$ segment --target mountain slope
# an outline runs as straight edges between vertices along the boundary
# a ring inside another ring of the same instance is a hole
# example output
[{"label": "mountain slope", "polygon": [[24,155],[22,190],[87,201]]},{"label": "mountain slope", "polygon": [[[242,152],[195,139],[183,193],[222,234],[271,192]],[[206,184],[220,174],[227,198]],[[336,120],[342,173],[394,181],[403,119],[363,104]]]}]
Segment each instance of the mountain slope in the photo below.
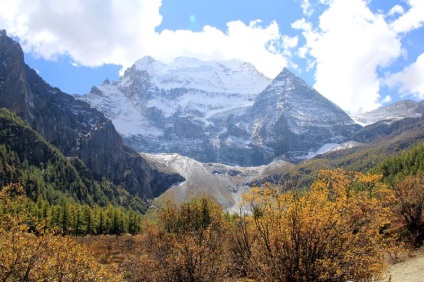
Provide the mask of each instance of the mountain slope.
[{"label": "mountain slope", "polygon": [[107,80],[101,86],[93,87],[90,94],[78,97],[101,111],[112,120],[127,144],[139,151],[151,153],[177,153],[204,162],[217,162],[243,166],[262,165],[271,162],[276,156],[295,161],[299,161],[329,142],[333,143],[346,141],[358,127],[346,114],[286,69],[272,82],[258,72],[252,65],[234,60],[205,62],[189,58],[178,58],[169,64],[160,63],[149,56],[138,61],[117,81],[112,83]]},{"label": "mountain slope", "polygon": [[31,127],[39,133],[49,142],[55,146],[68,157],[76,157],[81,159],[96,179],[101,180],[104,176],[117,186],[122,187],[131,193],[146,199],[159,195],[173,183],[183,179],[178,175],[165,174],[151,168],[141,156],[130,148],[123,145],[122,139],[115,129],[113,125],[104,115],[87,104],[72,97],[49,85],[24,63],[23,53],[18,43],[7,36],[5,31],[0,31],[0,71],[0,107],[8,108],[29,123]]},{"label": "mountain slope", "polygon": [[295,75],[285,68],[257,98],[246,118],[250,124],[253,142],[257,146],[262,146],[269,149],[272,153],[271,157],[282,156],[286,159],[294,161],[303,160],[327,143],[339,144],[349,140],[350,136],[359,128],[347,114]]},{"label": "mountain slope", "polygon": [[7,109],[1,108],[0,114],[0,187],[15,183],[22,184],[28,197],[34,200],[41,198],[52,204],[60,204],[66,201],[84,203],[92,206],[96,205],[105,206],[109,204],[131,207],[141,211],[146,209],[146,203],[122,189],[105,180],[96,181],[86,167],[76,158],[67,158],[56,148],[50,144],[39,134],[32,129],[29,125]]},{"label": "mountain slope", "polygon": [[237,211],[237,205],[241,199],[241,195],[251,189],[250,184],[263,181],[266,178],[272,177],[276,174],[286,171],[294,165],[283,161],[277,161],[265,166],[253,167],[230,166],[216,163],[202,163],[192,159],[176,154],[142,154],[151,165],[161,170],[165,170],[182,175],[185,179],[184,181],[175,185],[159,196],[156,202],[160,204],[169,200],[177,203],[181,203],[189,200],[195,197],[200,197],[205,195],[212,199],[226,210]]},{"label": "mountain slope", "polygon": [[387,106],[378,109],[373,111],[358,114],[352,117],[357,123],[364,126],[369,125],[381,121],[397,120],[405,118],[415,118],[423,116],[419,111],[419,107],[420,103],[415,101],[407,100],[403,100]]},{"label": "mountain slope", "polygon": [[366,172],[373,168],[386,158],[397,154],[403,150],[413,147],[424,141],[424,118],[405,118],[400,120],[388,122],[383,121],[372,124],[361,129],[358,133],[354,135],[354,139],[362,142],[357,142],[355,146],[341,150],[333,151],[318,155],[304,163],[298,165],[291,170],[282,172],[278,178],[279,182],[292,188],[308,187],[316,177],[319,171],[323,169],[328,169],[343,168],[349,171],[355,171]]}]

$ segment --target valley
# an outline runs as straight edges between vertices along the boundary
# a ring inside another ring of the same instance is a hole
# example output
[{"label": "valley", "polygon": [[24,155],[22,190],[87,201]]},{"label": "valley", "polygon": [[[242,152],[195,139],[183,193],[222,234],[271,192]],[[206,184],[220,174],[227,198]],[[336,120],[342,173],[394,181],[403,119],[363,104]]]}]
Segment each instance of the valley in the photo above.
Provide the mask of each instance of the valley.
[{"label": "valley", "polygon": [[[210,62],[181,56],[167,65],[148,56],[138,60],[116,81],[105,80],[85,95],[69,95],[45,82],[37,72],[26,65],[21,46],[4,32],[0,31],[0,222],[0,250],[0,257],[10,271],[0,269],[0,277],[24,277],[34,275],[31,281],[61,276],[59,267],[66,266],[66,275],[82,275],[81,281],[214,281],[245,279],[275,281],[277,277],[283,281],[345,281],[352,278],[368,281],[384,276],[385,254],[397,254],[421,247],[424,241],[423,201],[424,145],[424,102],[404,100],[373,111],[350,116],[286,67],[272,80],[260,73],[253,65],[236,60]],[[61,250],[57,254],[70,260],[52,259],[48,254],[50,245]],[[15,261],[8,253],[28,251],[29,262],[17,255]],[[71,265],[79,265],[83,271],[77,272]],[[58,267],[46,268],[47,262]]]}]

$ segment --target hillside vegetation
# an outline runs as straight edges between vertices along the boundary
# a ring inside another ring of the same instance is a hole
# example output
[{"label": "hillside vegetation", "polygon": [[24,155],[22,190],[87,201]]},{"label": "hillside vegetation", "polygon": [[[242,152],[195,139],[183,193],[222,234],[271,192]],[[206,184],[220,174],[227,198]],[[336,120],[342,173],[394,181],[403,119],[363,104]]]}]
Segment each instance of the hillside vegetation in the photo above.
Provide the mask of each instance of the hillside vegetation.
[{"label": "hillside vegetation", "polygon": [[3,198],[0,202],[1,209],[0,214],[8,213],[15,214],[19,213],[29,223],[34,225],[36,221],[47,220],[50,227],[59,226],[65,233],[82,234],[105,234],[135,233],[140,231],[140,211],[145,210],[145,204],[141,199],[115,186],[104,178],[101,182],[96,181],[85,167],[82,161],[78,159],[68,159],[58,150],[30,128],[28,124],[6,109],[0,109],[0,185],[5,188],[3,193],[9,193],[11,197],[16,195],[24,196],[25,201],[9,203],[6,207]]},{"label": "hillside vegetation", "polygon": [[[0,193],[0,279],[4,281],[37,281],[51,277],[63,281],[234,281],[249,279],[255,281],[373,281],[383,276],[387,254],[394,257],[405,247],[418,248],[424,243],[424,180],[423,171],[424,143],[390,157],[380,153],[382,148],[362,148],[340,159],[318,158],[296,167],[291,176],[280,186],[265,184],[244,195],[238,214],[225,213],[221,207],[204,197],[177,206],[170,201],[159,208],[151,208],[143,219],[139,211],[145,209],[139,199],[124,192],[104,178],[100,183],[93,178],[80,160],[67,158],[30,128],[27,124],[8,111],[0,110],[0,181],[3,188]],[[334,163],[358,166],[359,170],[336,168]],[[49,256],[50,249],[55,247],[54,256]]]},{"label": "hillside vegetation", "polygon": [[[291,191],[283,193],[276,188],[268,185],[261,188],[253,188],[251,192],[244,195],[241,213],[236,215],[223,212],[221,208],[206,198],[196,199],[178,206],[169,203],[157,211],[157,219],[145,221],[142,233],[131,238],[123,237],[117,241],[111,238],[92,237],[82,242],[97,249],[97,255],[105,261],[118,262],[128,281],[317,281],[374,281],[384,276],[387,255],[395,259],[405,246],[420,246],[423,239],[417,239],[416,232],[410,232],[402,205],[414,199],[401,197],[381,181],[381,176],[349,172],[339,169],[320,172],[318,179],[306,192]],[[405,191],[413,191],[412,186],[404,185]],[[421,187],[419,195],[423,198],[424,191]],[[422,223],[422,215],[415,223]]]},{"label": "hillside vegetation", "polygon": [[[388,158],[399,154],[403,151],[407,151],[411,148],[415,147],[424,141],[424,119],[405,119],[393,123],[390,129],[387,134],[378,135],[368,143],[360,145],[352,148],[330,152],[317,156],[289,170],[282,172],[279,177],[273,177],[279,180],[273,182],[285,187],[287,189],[291,189],[295,188],[300,189],[309,187],[317,178],[320,170],[343,168],[348,171],[379,173],[383,172],[373,169]],[[373,126],[370,126],[368,134],[375,132]],[[366,133],[366,128],[362,130]]]}]

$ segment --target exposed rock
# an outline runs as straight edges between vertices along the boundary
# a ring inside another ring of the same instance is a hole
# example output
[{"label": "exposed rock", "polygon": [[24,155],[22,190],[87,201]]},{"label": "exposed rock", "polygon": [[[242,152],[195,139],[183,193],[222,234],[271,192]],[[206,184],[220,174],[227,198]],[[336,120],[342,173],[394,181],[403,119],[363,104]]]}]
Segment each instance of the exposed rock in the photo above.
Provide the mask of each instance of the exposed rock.
[{"label": "exposed rock", "polygon": [[252,132],[253,142],[256,146],[266,148],[272,158],[279,156],[295,162],[306,159],[310,152],[314,152],[327,143],[342,143],[349,140],[350,136],[360,128],[346,113],[288,70],[284,69],[262,93],[258,96],[254,105],[244,119]]},{"label": "exposed rock", "polygon": [[344,112],[286,69],[272,81],[260,74],[252,65],[238,61],[215,61],[205,62],[190,58],[178,58],[169,64],[160,63],[149,56],[137,61],[117,82],[102,85],[92,90],[90,94],[79,97],[98,109],[111,119],[123,137],[125,143],[139,151],[154,153],[178,153],[203,162],[217,162],[234,165],[250,166],[267,164],[277,157],[292,161],[304,160],[312,152],[329,142],[334,143],[347,141],[353,132],[359,128]]},{"label": "exposed rock", "polygon": [[7,37],[4,30],[0,36],[0,107],[5,107],[16,113],[27,122],[49,142],[58,148],[68,157],[78,157],[82,160],[98,179],[105,176],[115,184],[123,187],[130,192],[146,199],[154,197],[165,190],[176,181],[181,181],[183,177],[173,174],[166,174],[152,169],[139,154],[123,144],[122,139],[111,122],[100,112],[92,108],[88,104],[73,97],[49,85],[25,64],[22,50],[18,43]]},{"label": "exposed rock", "polygon": [[409,100],[402,100],[387,106],[371,111],[355,115],[353,118],[356,122],[364,126],[370,125],[377,122],[382,121],[391,121],[398,120],[406,118],[418,118],[422,116],[422,103],[417,102]]}]

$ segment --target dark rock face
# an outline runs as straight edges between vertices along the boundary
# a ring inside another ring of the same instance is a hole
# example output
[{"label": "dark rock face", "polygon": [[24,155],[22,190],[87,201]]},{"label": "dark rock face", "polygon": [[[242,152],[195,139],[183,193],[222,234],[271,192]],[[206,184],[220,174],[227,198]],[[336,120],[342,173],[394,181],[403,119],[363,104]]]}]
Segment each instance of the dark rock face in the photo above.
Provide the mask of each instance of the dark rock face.
[{"label": "dark rock face", "polygon": [[175,182],[182,181],[182,177],[178,175],[171,175],[153,170],[139,154],[123,144],[122,139],[115,129],[112,123],[100,112],[92,108],[86,103],[75,99],[71,96],[62,92],[58,88],[54,88],[49,85],[24,63],[23,53],[18,43],[7,37],[5,31],[0,31],[0,107],[4,107],[14,112],[20,117],[26,121],[49,142],[56,146],[68,157],[79,157],[93,173],[97,178],[106,177],[115,184],[123,187],[130,192],[145,198],[152,198]]},{"label": "dark rock face", "polygon": [[[284,69],[263,92],[258,95],[252,107],[243,115],[236,119],[232,115],[227,121],[227,132],[221,135],[221,144],[220,148],[221,158],[226,158],[230,163],[234,162],[245,165],[261,165],[271,162],[276,156],[292,162],[296,162],[306,159],[309,152],[314,152],[327,143],[341,143],[347,141],[360,127],[346,113],[288,70]],[[249,139],[248,146],[241,147],[235,142]]]},{"label": "dark rock face", "polygon": [[[399,120],[386,120],[380,121],[370,125],[364,127],[352,136],[352,140],[363,143],[367,143],[376,142],[387,137],[387,136],[392,135],[395,133],[399,136],[403,134],[407,135],[416,136],[415,131],[421,131],[423,127],[424,123],[424,117],[420,117],[418,118],[406,118]],[[422,138],[414,137],[409,139],[413,140]]]},{"label": "dark rock face", "polygon": [[417,113],[420,113],[424,115],[424,101],[421,101],[418,106],[416,110]]},{"label": "dark rock face", "polygon": [[[181,74],[192,63],[187,59],[189,65],[169,68],[155,67],[154,59],[144,60],[144,70],[136,64],[127,70],[124,76],[114,83],[104,84],[90,93],[79,97],[101,111],[112,120],[123,135],[124,142],[136,150],[151,153],[177,153],[204,162],[216,162],[233,165],[254,166],[267,164],[277,157],[293,162],[301,161],[307,158],[310,152],[314,152],[327,143],[341,143],[349,140],[352,134],[360,128],[348,115],[291,72],[285,68],[273,81],[259,79],[257,74],[250,76],[245,72],[246,77],[237,81],[238,88],[227,92],[225,87],[215,92],[206,89],[210,86],[218,85],[223,80],[213,80],[219,70],[204,73],[201,81],[194,72]],[[236,93],[249,83],[258,80],[263,87],[252,88],[254,92]],[[132,124],[137,124],[138,120],[143,120],[143,125],[131,127],[131,131],[122,123],[122,119],[128,119],[130,115]],[[207,69],[213,62],[204,62],[198,70]],[[235,68],[234,73],[243,73],[244,68]],[[160,75],[167,70],[167,76]],[[121,114],[130,112],[127,117]],[[193,84],[198,88],[190,88]],[[221,74],[217,76],[227,77]]]},{"label": "dark rock face", "polygon": [[253,137],[253,144],[266,148],[271,152],[270,157],[281,156],[289,160],[294,161],[301,159],[309,152],[314,152],[327,143],[340,143],[349,140],[350,136],[360,128],[346,113],[288,70],[284,69],[273,81],[257,98],[245,120],[250,126]]},{"label": "dark rock face", "polygon": [[24,60],[22,51],[19,45],[11,39],[6,36],[6,31],[0,29],[0,90],[2,94],[6,89],[12,94],[7,96],[1,95],[0,99],[2,107],[6,107],[25,119],[27,119],[32,115],[33,109],[33,97],[29,92],[28,85],[25,78],[25,73],[24,69],[19,67],[11,68],[8,66],[17,66],[22,64]]}]

